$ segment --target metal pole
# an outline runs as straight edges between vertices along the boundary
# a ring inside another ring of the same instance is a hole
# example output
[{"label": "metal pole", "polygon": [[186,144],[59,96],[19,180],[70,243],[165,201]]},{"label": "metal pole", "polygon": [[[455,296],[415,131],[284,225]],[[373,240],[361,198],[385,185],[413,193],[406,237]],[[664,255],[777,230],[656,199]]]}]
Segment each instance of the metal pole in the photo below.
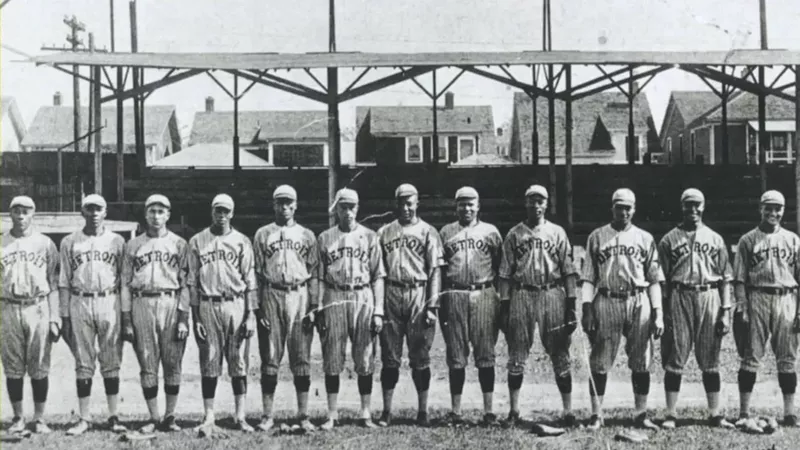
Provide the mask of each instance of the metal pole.
[{"label": "metal pole", "polygon": [[635,152],[635,130],[633,120],[633,109],[634,97],[638,93],[634,92],[633,69],[630,68],[629,72],[628,101],[629,110],[628,111],[628,143],[627,147],[628,157],[628,165],[635,165],[636,161]]},{"label": "metal pole", "polygon": [[[332,205],[338,188],[338,171],[341,164],[339,134],[338,68],[327,68],[327,83],[328,129],[329,153],[328,170],[328,184],[329,204]],[[329,0],[329,52],[336,53],[335,16],[335,0]],[[335,226],[335,216],[329,213],[329,226]]]},{"label": "metal pole", "polygon": [[[91,129],[98,130],[102,127],[101,106],[100,97],[101,99],[101,69],[99,65],[94,65],[92,69],[93,110],[94,124]],[[103,196],[102,155],[102,132],[98,132],[94,134],[94,169],[95,185],[94,192]],[[94,51],[94,35],[89,33],[90,51]]]},{"label": "metal pole", "polygon": [[238,103],[239,99],[238,92],[238,75],[234,75],[234,94],[233,98],[234,104],[234,125],[233,148],[233,166],[234,174],[240,170],[239,137],[238,130],[239,118]]},{"label": "metal pole", "polygon": [[722,127],[721,139],[722,145],[722,162],[725,166],[730,163],[729,145],[728,126],[728,104],[729,90],[727,86],[723,86],[723,95],[721,99]]},{"label": "metal pole", "polygon": [[[432,149],[433,158],[432,164],[438,164],[439,156],[438,133],[438,128],[437,95],[438,97],[436,70],[432,71],[433,83],[433,93],[432,97],[433,105],[433,110],[432,114],[433,126]],[[427,155],[423,157],[423,161],[427,160]]]},{"label": "metal pole", "polygon": [[574,228],[573,219],[573,191],[572,164],[573,160],[572,143],[573,120],[572,111],[572,77],[571,65],[565,66],[565,90],[566,94],[565,105],[565,116],[566,121],[565,132],[565,194],[566,216],[566,226],[568,235],[571,236]]},{"label": "metal pole", "polygon": [[760,33],[761,49],[764,50],[768,49],[768,41],[766,7],[766,0],[759,0],[760,27]]},{"label": "metal pole", "polygon": [[[549,156],[549,180],[550,190],[549,194],[550,200],[550,213],[555,216],[556,212],[557,197],[556,194],[556,178],[555,161],[556,157],[555,120],[555,98],[551,95],[548,99],[548,134]],[[555,91],[554,76],[554,69],[552,64],[548,64],[548,87],[551,94]]]},{"label": "metal pole", "polygon": [[[142,120],[141,111],[142,107],[140,95],[133,96],[134,132],[134,141],[136,157],[141,174],[143,174],[146,167],[146,154],[143,146],[142,133]],[[130,1],[129,5],[131,42],[131,49],[132,53],[138,53],[138,37],[137,22],[136,1]],[[139,68],[132,68],[132,75],[133,89],[136,90],[140,87]]]},{"label": "metal pole", "polygon": [[795,75],[795,129],[793,147],[795,167],[796,195],[796,202],[795,206],[796,214],[796,231],[800,230],[800,216],[797,212],[800,207],[800,182],[797,181],[800,180],[800,65],[795,65],[794,69]]},{"label": "metal pole", "polygon": [[[538,121],[538,96],[536,95],[531,96],[532,104],[532,126],[533,124],[532,133],[532,162],[534,169],[538,169],[539,165],[539,144]],[[532,65],[532,78],[534,87],[537,83],[536,70],[536,66]]]},{"label": "metal pole", "polygon": [[[766,125],[766,97],[764,93],[759,92],[758,97],[758,124],[759,128],[758,132],[758,157],[759,171],[761,183],[761,192],[767,191],[766,152],[770,144],[769,140],[769,136],[765,129]],[[765,70],[763,66],[759,66],[758,70],[759,82],[759,86],[765,86]]]}]

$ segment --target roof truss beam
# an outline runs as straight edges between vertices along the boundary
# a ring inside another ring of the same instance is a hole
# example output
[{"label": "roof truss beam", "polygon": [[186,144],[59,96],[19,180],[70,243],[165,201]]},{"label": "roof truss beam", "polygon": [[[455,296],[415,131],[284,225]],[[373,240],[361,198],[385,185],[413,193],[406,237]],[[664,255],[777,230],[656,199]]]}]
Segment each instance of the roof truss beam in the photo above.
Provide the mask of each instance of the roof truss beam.
[{"label": "roof truss beam", "polygon": [[554,97],[557,98],[562,99],[563,95],[555,93],[549,90],[539,88],[535,86],[528,84],[490,72],[470,66],[459,66],[462,70],[514,87],[518,88],[531,94],[548,98]]},{"label": "roof truss beam", "polygon": [[[181,73],[163,78],[159,80],[150,83],[144,84],[135,89],[117,91],[111,95],[105,97],[101,97],[100,101],[103,103],[115,100],[124,100],[136,97],[137,96],[147,94],[155,90],[192,77],[208,71],[201,69],[191,69]],[[72,74],[71,70],[66,72]]]},{"label": "roof truss beam", "polygon": [[755,94],[772,95],[788,101],[794,101],[794,97],[779,90],[773,89],[767,86],[763,86],[757,83],[753,83],[717,70],[701,66],[681,66],[682,69],[690,73],[722,83],[729,84],[744,91]]},{"label": "roof truss beam", "polygon": [[[284,91],[288,93],[296,95],[322,103],[327,103],[327,98],[326,94],[317,91],[276,76],[267,76],[266,72],[261,72],[256,75],[252,73],[238,70],[225,70],[229,73],[258,84]],[[302,89],[292,86],[297,85],[301,86],[306,89]]]},{"label": "roof truss beam", "polygon": [[400,68],[401,71],[385,77],[357,87],[350,87],[344,92],[338,95],[338,101],[341,103],[379,90],[422,75],[433,71],[437,67],[427,66],[420,66],[407,69]]},{"label": "roof truss beam", "polygon": [[[609,84],[602,85],[586,91],[574,94],[570,97],[575,101],[615,87],[621,90],[626,96],[630,97],[631,94],[624,90],[621,86],[624,84],[644,78],[650,77],[645,84],[649,83],[654,76],[669,69],[669,66],[661,66],[617,80],[610,78]],[[641,91],[643,86],[641,86],[638,91]],[[630,69],[625,70],[630,73]],[[634,95],[639,93],[637,91]]]}]

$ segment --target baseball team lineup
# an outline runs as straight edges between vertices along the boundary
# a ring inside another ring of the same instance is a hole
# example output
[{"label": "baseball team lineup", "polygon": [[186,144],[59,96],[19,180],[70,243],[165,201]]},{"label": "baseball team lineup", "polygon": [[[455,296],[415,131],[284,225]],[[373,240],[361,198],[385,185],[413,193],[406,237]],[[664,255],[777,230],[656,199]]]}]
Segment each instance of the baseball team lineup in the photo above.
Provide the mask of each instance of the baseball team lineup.
[{"label": "baseball team lineup", "polygon": [[[243,432],[275,430],[274,403],[280,367],[286,355],[296,395],[296,426],[304,432],[327,431],[339,426],[339,391],[349,352],[360,398],[356,424],[369,429],[392,426],[394,392],[401,375],[404,346],[418,402],[415,423],[420,427],[432,426],[428,401],[431,384],[431,352],[438,322],[446,350],[451,406],[441,424],[457,428],[466,424],[461,402],[468,366],[476,367],[483,401],[482,426],[524,427],[519,404],[526,365],[537,337],[550,360],[563,407],[558,427],[527,423],[539,436],[556,436],[580,425],[574,410],[571,353],[574,333],[580,328],[590,343],[588,387],[591,413],[585,427],[594,431],[606,425],[603,406],[608,378],[623,341],[634,397],[631,424],[645,430],[675,429],[679,424],[678,401],[683,375],[693,350],[707,400],[707,426],[761,433],[779,426],[774,419],[765,425],[751,414],[750,402],[768,345],[776,359],[783,407],[781,424],[798,427],[795,403],[797,357],[800,346],[800,236],[780,226],[787,202],[780,192],[772,190],[761,194],[758,224],[740,238],[731,256],[722,237],[702,221],[707,199],[699,189],[687,188],[679,199],[683,221],[659,240],[634,224],[637,196],[627,187],[614,191],[609,207],[611,220],[588,236],[585,260],[580,265],[565,229],[547,218],[548,189],[533,184],[524,193],[526,216],[503,237],[497,227],[480,219],[480,193],[464,185],[454,193],[456,220],[438,230],[418,216],[419,192],[409,183],[395,189],[395,220],[374,230],[358,222],[359,194],[348,187],[338,190],[331,208],[337,224],[317,236],[294,219],[301,200],[292,186],[280,185],[272,192],[274,220],[258,229],[252,239],[232,227],[236,203],[227,193],[211,200],[210,225],[187,241],[167,228],[172,206],[166,195],[152,194],[145,202],[146,232],[128,241],[104,226],[108,206],[102,195],[87,195],[80,204],[85,225],[56,244],[34,228],[36,206],[30,196],[13,197],[10,206],[13,228],[2,233],[2,365],[14,414],[8,433],[50,433],[46,415],[51,349],[62,337],[74,356],[79,418],[65,430],[72,437],[91,430],[90,401],[97,365],[102,376],[108,416],[102,427],[120,433],[128,430],[118,413],[123,346],[129,341],[139,362],[141,391],[150,417],[139,433],[181,431],[176,419],[187,339],[194,337],[198,346],[204,416],[196,430],[199,436],[213,435],[216,425],[215,399],[219,378],[227,371],[234,396],[233,428]],[[740,362],[737,379],[740,403],[737,419],[728,420],[720,411],[722,341],[732,333]],[[320,341],[328,413],[316,425],[309,414],[312,343],[316,332]],[[248,423],[246,404],[252,340],[259,351],[262,410],[257,423]],[[656,340],[660,340],[666,407],[665,417],[654,418],[648,401]],[[500,419],[494,410],[495,366],[506,363],[510,410]],[[383,411],[373,415],[372,396],[378,356]],[[23,393],[25,375],[29,375],[35,412],[26,422]],[[502,332],[508,345],[508,361],[498,361],[495,348]],[[161,384],[167,402],[163,414],[157,402]]]}]

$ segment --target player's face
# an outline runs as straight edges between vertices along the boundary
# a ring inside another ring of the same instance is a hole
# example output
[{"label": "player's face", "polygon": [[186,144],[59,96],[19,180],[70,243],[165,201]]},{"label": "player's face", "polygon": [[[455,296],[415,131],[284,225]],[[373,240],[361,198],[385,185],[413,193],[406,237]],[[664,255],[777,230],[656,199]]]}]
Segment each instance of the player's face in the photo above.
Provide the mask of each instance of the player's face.
[{"label": "player's face", "polygon": [[617,203],[613,205],[612,210],[613,219],[615,223],[622,225],[626,225],[630,223],[635,212],[635,206],[624,204]]},{"label": "player's face", "polygon": [[292,219],[294,217],[297,207],[297,202],[294,200],[286,198],[277,198],[274,203],[273,206],[276,218],[280,218],[287,221]]},{"label": "player's face", "polygon": [[780,205],[772,204],[767,204],[765,205],[761,205],[760,209],[761,213],[762,222],[769,224],[769,225],[776,226],[780,224],[784,213],[784,207]]},{"label": "player's face", "polygon": [[457,214],[460,222],[469,222],[473,221],[476,217],[479,210],[479,203],[478,199],[461,199],[457,201]]},{"label": "player's face", "polygon": [[400,197],[397,201],[397,210],[398,216],[402,221],[409,222],[415,218],[418,206],[418,198],[415,194],[410,196]]},{"label": "player's face", "polygon": [[85,220],[87,225],[95,229],[99,228],[102,224],[107,214],[107,210],[99,205],[88,205],[82,209],[82,214]]},{"label": "player's face", "polygon": [[217,227],[224,227],[229,225],[230,221],[233,216],[233,211],[227,208],[220,206],[215,206],[212,211],[212,223]]},{"label": "player's face", "polygon": [[525,198],[525,205],[528,217],[530,219],[538,220],[544,216],[547,208],[547,199],[539,195],[530,195]]},{"label": "player's face", "polygon": [[698,223],[702,218],[704,210],[704,204],[700,202],[692,201],[686,201],[682,203],[682,209],[683,217],[686,222],[693,223]]},{"label": "player's face", "polygon": [[170,217],[170,210],[162,205],[156,204],[150,206],[147,210],[146,215],[147,225],[153,228],[160,229],[164,227],[168,221]]},{"label": "player's face", "polygon": [[18,230],[23,231],[27,230],[31,224],[34,212],[32,208],[28,208],[23,206],[14,206],[11,210],[11,216],[13,227]]},{"label": "player's face", "polygon": [[352,203],[346,203],[338,202],[336,206],[336,212],[339,223],[343,223],[352,224],[355,220],[357,216],[358,210],[358,204]]}]

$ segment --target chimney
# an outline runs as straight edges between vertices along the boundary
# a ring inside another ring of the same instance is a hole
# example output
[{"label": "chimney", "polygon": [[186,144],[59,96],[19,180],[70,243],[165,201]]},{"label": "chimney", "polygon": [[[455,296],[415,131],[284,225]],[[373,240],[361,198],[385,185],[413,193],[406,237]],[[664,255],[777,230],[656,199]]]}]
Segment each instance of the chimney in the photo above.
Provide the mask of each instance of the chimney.
[{"label": "chimney", "polygon": [[54,95],[53,98],[53,106],[61,106],[62,104],[62,95],[61,93],[57,91]]},{"label": "chimney", "polygon": [[452,110],[454,106],[454,94],[450,92],[446,92],[445,95],[445,109],[450,110]]},{"label": "chimney", "polygon": [[214,98],[210,96],[207,96],[205,100],[205,111],[208,112],[214,112]]}]

